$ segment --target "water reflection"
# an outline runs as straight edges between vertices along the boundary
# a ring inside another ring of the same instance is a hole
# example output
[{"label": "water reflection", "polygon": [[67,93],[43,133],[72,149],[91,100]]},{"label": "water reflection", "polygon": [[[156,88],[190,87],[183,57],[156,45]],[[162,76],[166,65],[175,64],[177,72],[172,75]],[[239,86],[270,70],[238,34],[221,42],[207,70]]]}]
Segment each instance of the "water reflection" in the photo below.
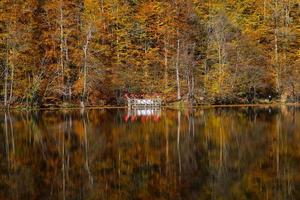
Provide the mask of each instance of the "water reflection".
[{"label": "water reflection", "polygon": [[[130,113],[125,110],[101,110],[69,111],[19,112],[4,112],[0,114],[0,199],[296,199],[300,198],[300,134],[300,109],[296,107],[260,108],[221,108],[183,111],[167,110],[159,111],[159,121],[148,120],[142,121],[142,117],[153,118],[153,112],[146,116],[142,112]],[[123,116],[133,116],[139,118],[133,123],[127,123]]]},{"label": "water reflection", "polygon": [[140,120],[143,122],[150,121],[158,122],[160,120],[161,114],[161,108],[144,108],[140,109],[136,108],[137,109],[128,109],[127,111],[127,115],[124,116],[124,121],[127,122],[134,122]]}]

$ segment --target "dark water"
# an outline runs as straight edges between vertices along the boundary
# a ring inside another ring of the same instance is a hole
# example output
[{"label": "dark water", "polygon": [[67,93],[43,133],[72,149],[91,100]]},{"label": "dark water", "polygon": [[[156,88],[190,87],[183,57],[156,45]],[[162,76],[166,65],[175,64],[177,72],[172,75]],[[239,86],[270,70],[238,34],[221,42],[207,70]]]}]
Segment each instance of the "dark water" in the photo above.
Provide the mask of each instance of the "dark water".
[{"label": "dark water", "polygon": [[12,112],[0,113],[0,199],[86,199],[214,199],[284,199],[300,199],[300,108],[295,107],[259,108],[248,108],[216,108],[185,111],[164,110],[160,111],[139,111],[128,114],[126,110],[90,110],[83,112],[75,111]]}]

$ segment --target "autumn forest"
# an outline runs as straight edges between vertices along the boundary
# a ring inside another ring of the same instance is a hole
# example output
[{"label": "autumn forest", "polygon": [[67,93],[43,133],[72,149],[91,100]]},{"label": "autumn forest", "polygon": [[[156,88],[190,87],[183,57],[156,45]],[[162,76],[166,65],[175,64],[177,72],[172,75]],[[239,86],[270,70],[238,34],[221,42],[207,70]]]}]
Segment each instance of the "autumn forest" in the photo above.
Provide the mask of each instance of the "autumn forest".
[{"label": "autumn forest", "polygon": [[0,0],[0,107],[19,106],[33,107],[66,106],[78,106],[81,101],[88,106],[124,105],[124,93],[159,95],[166,104],[179,101],[188,102],[194,105],[209,104],[258,103],[268,101],[296,102],[300,100],[300,5],[298,0],[93,0]]}]

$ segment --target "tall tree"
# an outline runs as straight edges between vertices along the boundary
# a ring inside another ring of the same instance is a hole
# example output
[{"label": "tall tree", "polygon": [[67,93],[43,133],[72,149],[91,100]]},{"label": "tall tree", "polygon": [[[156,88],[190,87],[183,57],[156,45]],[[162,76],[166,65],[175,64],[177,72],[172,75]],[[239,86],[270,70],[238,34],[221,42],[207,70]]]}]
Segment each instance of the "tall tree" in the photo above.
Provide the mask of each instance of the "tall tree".
[{"label": "tall tree", "polygon": [[83,72],[83,84],[82,101],[82,106],[87,98],[88,94],[88,84],[87,86],[88,80],[88,64],[90,45],[92,38],[98,27],[98,25],[101,20],[100,16],[101,12],[99,2],[95,0],[85,0],[84,3],[83,24],[84,36],[85,40],[83,46],[84,61]]}]

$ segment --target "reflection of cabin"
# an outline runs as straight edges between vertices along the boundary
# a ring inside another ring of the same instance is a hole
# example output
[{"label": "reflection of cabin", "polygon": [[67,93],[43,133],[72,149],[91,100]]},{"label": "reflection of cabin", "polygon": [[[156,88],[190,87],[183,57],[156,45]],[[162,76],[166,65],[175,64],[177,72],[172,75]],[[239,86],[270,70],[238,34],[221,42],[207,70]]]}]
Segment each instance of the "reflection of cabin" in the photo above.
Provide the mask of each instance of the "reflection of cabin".
[{"label": "reflection of cabin", "polygon": [[144,122],[151,121],[156,122],[160,121],[161,112],[161,108],[157,107],[152,107],[154,108],[144,108],[138,109],[140,108],[132,109],[128,109],[128,112],[126,116],[124,116],[124,121],[126,122],[130,121],[132,122],[139,121]]},{"label": "reflection of cabin", "polygon": [[159,108],[154,108],[152,109],[129,109],[127,115],[130,116],[135,116],[139,117],[144,116],[160,116],[161,114],[161,109]]},{"label": "reflection of cabin", "polygon": [[146,99],[135,99],[127,98],[128,109],[129,108],[148,108],[157,107],[161,107],[162,103],[161,99],[160,98],[156,98],[150,99],[152,98]]}]

